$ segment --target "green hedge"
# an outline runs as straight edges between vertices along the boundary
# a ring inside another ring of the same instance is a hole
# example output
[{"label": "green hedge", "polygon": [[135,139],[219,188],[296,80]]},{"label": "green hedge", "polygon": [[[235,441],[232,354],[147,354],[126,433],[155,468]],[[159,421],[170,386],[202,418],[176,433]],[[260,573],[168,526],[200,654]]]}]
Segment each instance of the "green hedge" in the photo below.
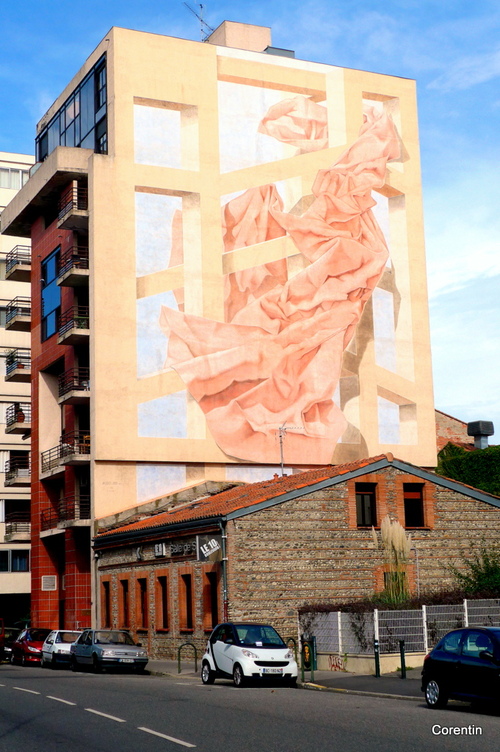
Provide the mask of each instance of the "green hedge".
[{"label": "green hedge", "polygon": [[492,494],[500,496],[500,446],[493,446],[480,450],[468,451],[449,443],[439,454],[438,459],[437,473]]}]

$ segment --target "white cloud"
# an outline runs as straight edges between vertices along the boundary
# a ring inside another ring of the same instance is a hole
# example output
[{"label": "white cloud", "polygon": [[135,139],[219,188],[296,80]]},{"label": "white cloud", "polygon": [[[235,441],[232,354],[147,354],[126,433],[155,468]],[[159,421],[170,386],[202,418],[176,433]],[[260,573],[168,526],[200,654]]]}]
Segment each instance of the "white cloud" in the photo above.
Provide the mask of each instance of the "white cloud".
[{"label": "white cloud", "polygon": [[453,63],[449,70],[428,84],[428,88],[443,91],[465,90],[479,84],[492,80],[500,75],[500,49],[493,52],[465,57],[458,61]]}]

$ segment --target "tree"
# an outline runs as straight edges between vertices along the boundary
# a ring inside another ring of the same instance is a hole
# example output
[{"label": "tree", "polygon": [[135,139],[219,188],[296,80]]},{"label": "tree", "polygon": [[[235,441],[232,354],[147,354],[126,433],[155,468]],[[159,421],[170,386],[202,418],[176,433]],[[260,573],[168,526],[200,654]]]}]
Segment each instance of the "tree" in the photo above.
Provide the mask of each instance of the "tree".
[{"label": "tree", "polygon": [[447,477],[494,495],[500,495],[500,446],[493,446],[472,451],[468,451],[450,442],[439,452],[436,472],[440,475]]}]

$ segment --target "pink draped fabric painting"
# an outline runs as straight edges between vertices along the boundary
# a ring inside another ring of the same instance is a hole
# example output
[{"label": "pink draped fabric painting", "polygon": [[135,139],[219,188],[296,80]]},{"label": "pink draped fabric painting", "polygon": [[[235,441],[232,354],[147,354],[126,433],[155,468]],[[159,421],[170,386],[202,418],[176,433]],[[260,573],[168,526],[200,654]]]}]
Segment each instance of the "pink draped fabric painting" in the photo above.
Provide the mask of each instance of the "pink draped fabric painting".
[{"label": "pink draped fabric painting", "polygon": [[[160,324],[169,337],[167,364],[176,370],[204,412],[211,433],[222,451],[235,458],[260,463],[279,463],[278,428],[285,424],[290,427],[286,435],[285,462],[289,464],[329,464],[336,444],[348,424],[333,399],[340,377],[344,350],[350,342],[365,305],[383,272],[389,254],[383,235],[370,209],[375,204],[370,191],[383,187],[387,162],[400,157],[399,137],[388,114],[367,107],[359,136],[332,167],[319,171],[312,187],[313,201],[300,217],[286,212],[274,185],[252,188],[223,207],[222,218],[225,252],[288,234],[306,261],[304,269],[288,279],[286,258],[226,276],[226,314],[224,323],[162,307]],[[288,101],[272,107],[259,127],[273,137],[294,143],[303,151],[313,151],[326,145],[326,112],[320,116],[320,104]]]}]

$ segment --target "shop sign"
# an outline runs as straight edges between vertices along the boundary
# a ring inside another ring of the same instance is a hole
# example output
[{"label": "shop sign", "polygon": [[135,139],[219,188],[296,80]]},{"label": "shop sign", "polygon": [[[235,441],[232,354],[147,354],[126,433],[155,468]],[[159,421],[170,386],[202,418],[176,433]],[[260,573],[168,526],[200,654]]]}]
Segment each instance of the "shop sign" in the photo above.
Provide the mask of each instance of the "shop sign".
[{"label": "shop sign", "polygon": [[220,534],[210,534],[206,535],[197,535],[197,559],[200,561],[209,561],[213,562],[222,560],[222,538]]}]

